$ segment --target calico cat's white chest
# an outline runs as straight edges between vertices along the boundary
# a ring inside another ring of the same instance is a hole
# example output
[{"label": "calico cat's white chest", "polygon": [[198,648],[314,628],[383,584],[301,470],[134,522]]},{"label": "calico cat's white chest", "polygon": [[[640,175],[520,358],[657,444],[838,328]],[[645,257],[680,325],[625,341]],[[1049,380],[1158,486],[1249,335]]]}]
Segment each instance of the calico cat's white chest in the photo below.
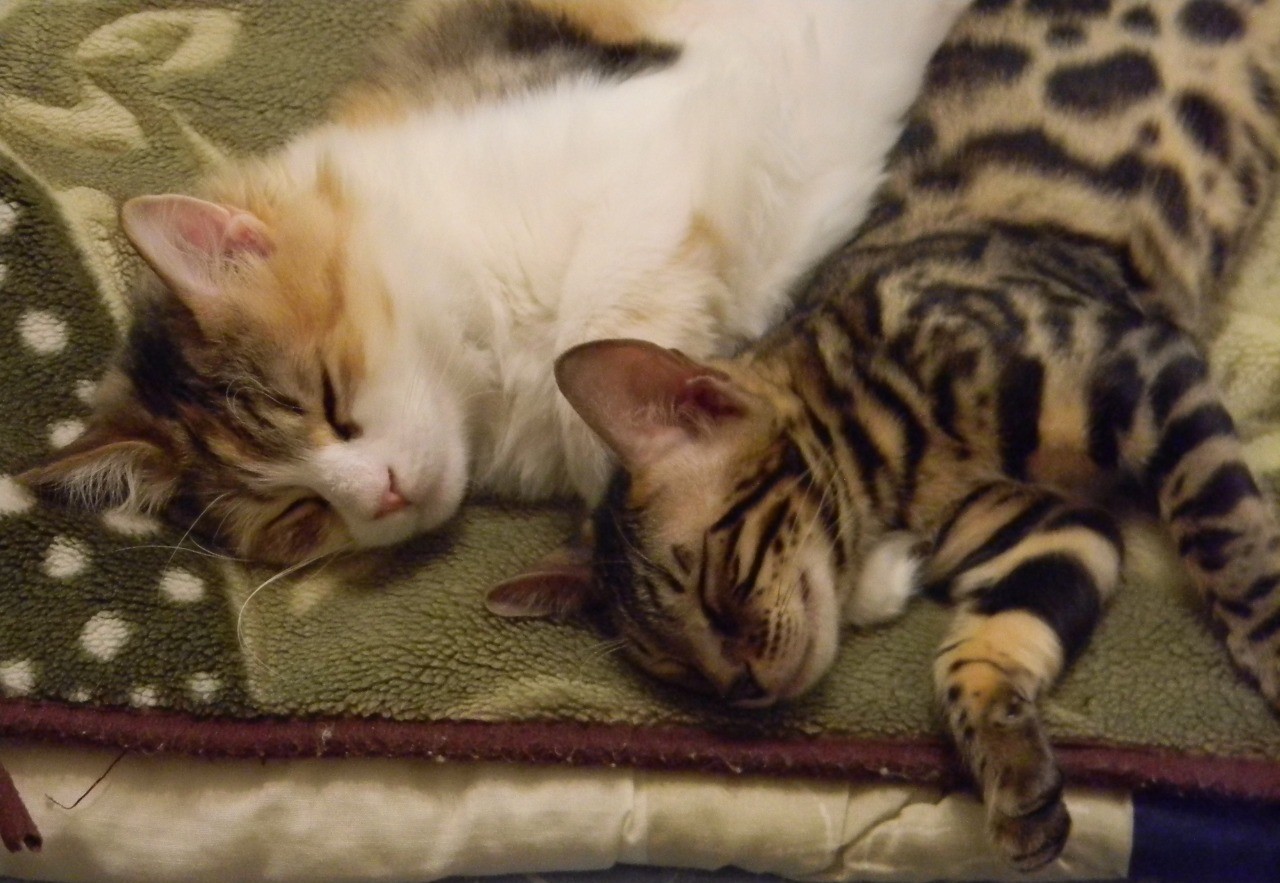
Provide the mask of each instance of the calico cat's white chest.
[{"label": "calico cat's white chest", "polygon": [[396,445],[430,430],[431,445],[459,448],[471,488],[529,499],[564,494],[598,497],[608,466],[600,445],[558,395],[551,368],[557,356],[579,342],[610,337],[640,338],[701,356],[726,351],[762,332],[782,311],[790,288],[815,258],[850,230],[877,180],[877,168],[932,45],[946,23],[928,23],[925,2],[903,7],[904,52],[881,53],[871,71],[850,49],[867,46],[883,19],[846,4],[815,5],[798,14],[789,4],[762,4],[747,15],[737,5],[707,6],[708,21],[671,21],[685,41],[682,59],[672,67],[622,81],[571,79],[544,90],[465,108],[413,108],[394,123],[364,127],[326,126],[288,148],[286,160],[297,179],[337,179],[351,214],[349,251],[373,270],[367,287],[388,300],[398,330],[396,341],[367,340],[370,352],[394,352],[370,387],[415,391],[379,413]]}]

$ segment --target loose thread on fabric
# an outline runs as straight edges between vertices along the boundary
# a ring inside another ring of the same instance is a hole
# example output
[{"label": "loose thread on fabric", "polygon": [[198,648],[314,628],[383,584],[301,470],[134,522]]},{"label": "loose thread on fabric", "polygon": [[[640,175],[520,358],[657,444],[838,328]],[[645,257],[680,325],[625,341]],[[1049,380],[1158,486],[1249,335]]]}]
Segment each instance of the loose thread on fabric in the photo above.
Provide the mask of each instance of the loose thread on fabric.
[{"label": "loose thread on fabric", "polygon": [[91,793],[97,788],[128,753],[128,748],[118,754],[105,769],[71,805],[64,804],[52,796],[46,793],[46,798],[52,803],[65,811],[73,810]]}]

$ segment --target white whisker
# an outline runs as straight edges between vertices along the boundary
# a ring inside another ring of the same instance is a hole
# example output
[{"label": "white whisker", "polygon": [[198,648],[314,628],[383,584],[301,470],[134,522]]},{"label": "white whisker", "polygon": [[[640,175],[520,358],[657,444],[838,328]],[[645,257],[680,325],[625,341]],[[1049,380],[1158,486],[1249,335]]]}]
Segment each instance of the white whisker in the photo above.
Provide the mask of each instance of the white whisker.
[{"label": "white whisker", "polygon": [[332,560],[334,553],[325,553],[289,566],[275,574],[260,584],[249,593],[237,611],[235,631],[238,645],[245,651],[253,662],[262,667],[264,671],[274,674],[274,670],[252,651],[247,645],[244,638],[244,614],[252,599],[261,591],[281,579],[291,575],[327,557]]},{"label": "white whisker", "polygon": [[115,554],[123,552],[156,549],[164,549],[173,551],[174,553],[181,552],[208,558],[240,563],[247,563],[248,559],[240,558],[208,549],[192,541],[198,547],[194,549],[182,546],[167,544],[149,544],[125,546],[110,550],[107,554]]},{"label": "white whisker", "polygon": [[616,639],[604,640],[596,643],[586,650],[578,655],[579,673],[584,670],[590,664],[601,660],[616,653],[626,646],[626,641],[622,638],[614,638]]},{"label": "white whisker", "polygon": [[191,534],[201,519],[219,502],[229,495],[229,492],[224,492],[213,499],[200,513],[191,523],[183,534],[176,543],[175,550],[166,563],[167,566],[172,563],[173,558],[178,548],[182,547],[183,544]]}]

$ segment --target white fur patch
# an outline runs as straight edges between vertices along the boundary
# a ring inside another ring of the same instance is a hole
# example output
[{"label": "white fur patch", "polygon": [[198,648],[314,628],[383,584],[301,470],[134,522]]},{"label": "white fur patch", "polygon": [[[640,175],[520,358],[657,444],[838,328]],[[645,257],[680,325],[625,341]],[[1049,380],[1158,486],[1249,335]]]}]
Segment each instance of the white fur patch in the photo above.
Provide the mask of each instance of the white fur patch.
[{"label": "white fur patch", "polygon": [[[414,529],[430,529],[453,513],[469,475],[475,488],[529,499],[570,492],[597,499],[608,475],[605,453],[572,410],[560,404],[550,368],[557,356],[576,343],[607,337],[641,338],[703,358],[760,334],[783,310],[791,287],[822,254],[846,237],[864,212],[926,63],[959,5],[945,0],[896,0],[892,17],[871,3],[773,3],[678,4],[656,31],[684,47],[677,65],[627,80],[570,79],[553,88],[459,111],[410,108],[403,121],[387,126],[324,125],[292,143],[282,155],[280,175],[305,185],[326,168],[351,196],[350,250],[374,269],[404,333],[367,343],[367,352],[387,354],[373,363],[351,408],[367,452],[385,442],[377,478],[390,466],[408,500],[427,499]],[[390,520],[370,521],[366,497],[325,472],[314,484],[332,496],[360,545],[375,545],[406,535]]]},{"label": "white fur patch", "polygon": [[161,527],[159,521],[149,516],[124,507],[118,507],[103,513],[102,518],[103,525],[112,531],[128,536],[136,537],[157,533]]},{"label": "white fur patch", "polygon": [[917,539],[912,533],[897,532],[888,535],[870,552],[857,584],[845,607],[844,616],[846,622],[861,627],[882,623],[898,617],[918,588],[917,583],[922,560],[915,550]]}]

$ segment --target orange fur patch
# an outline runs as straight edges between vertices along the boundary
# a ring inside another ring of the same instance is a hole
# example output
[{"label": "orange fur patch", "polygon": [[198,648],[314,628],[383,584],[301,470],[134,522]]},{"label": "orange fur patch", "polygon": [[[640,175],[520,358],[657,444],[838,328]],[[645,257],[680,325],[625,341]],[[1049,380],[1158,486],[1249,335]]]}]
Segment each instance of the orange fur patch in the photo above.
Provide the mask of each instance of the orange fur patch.
[{"label": "orange fur patch", "polygon": [[548,12],[561,14],[567,17],[597,40],[612,43],[629,43],[645,39],[648,35],[647,30],[654,17],[671,4],[668,0],[531,0],[531,5]]},{"label": "orange fur patch", "polygon": [[388,88],[372,84],[362,84],[351,88],[336,99],[332,111],[332,117],[336,123],[355,128],[369,128],[402,122],[408,115],[409,97]]}]

